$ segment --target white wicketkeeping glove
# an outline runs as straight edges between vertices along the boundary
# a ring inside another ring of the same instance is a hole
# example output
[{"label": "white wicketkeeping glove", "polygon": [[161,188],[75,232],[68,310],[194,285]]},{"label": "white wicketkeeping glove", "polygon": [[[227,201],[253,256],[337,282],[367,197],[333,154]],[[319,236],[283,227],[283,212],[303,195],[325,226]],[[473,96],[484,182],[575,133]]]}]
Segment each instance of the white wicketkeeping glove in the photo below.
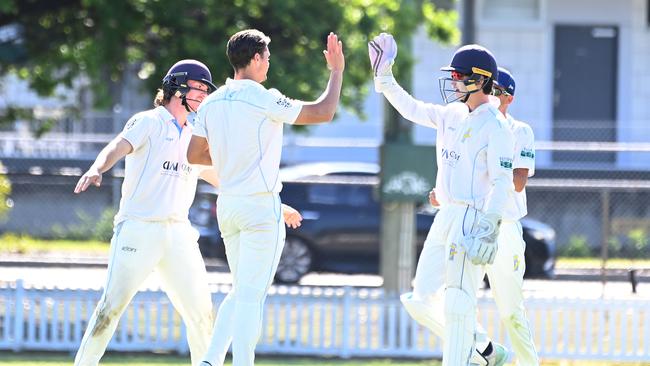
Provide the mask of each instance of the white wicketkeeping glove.
[{"label": "white wicketkeeping glove", "polygon": [[501,218],[498,214],[492,213],[480,214],[474,230],[467,235],[463,237],[463,244],[472,263],[476,265],[493,264],[497,250],[497,239],[501,222]]},{"label": "white wicketkeeping glove", "polygon": [[392,66],[397,55],[397,45],[392,35],[385,33],[381,33],[368,43],[368,46],[370,62],[375,77],[392,76]]}]

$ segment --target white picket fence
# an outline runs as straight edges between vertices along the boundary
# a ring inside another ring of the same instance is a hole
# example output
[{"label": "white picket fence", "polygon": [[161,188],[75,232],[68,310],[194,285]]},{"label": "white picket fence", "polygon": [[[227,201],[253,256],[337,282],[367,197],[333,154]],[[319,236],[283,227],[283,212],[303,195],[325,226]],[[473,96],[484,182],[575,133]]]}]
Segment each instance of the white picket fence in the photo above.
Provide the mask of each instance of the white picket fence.
[{"label": "white picket fence", "polygon": [[[404,310],[397,298],[388,298],[378,289],[344,287],[338,288],[304,287],[273,287],[266,303],[263,332],[257,350],[258,354],[290,354],[344,357],[394,357],[427,358],[441,356],[441,341],[413,321]],[[650,362],[650,304],[642,300],[579,300],[563,298],[544,299],[530,298],[525,302],[540,357],[547,359],[628,361]],[[53,350],[76,351],[89,318],[100,295],[99,290],[77,289],[40,289],[25,287],[21,280],[11,286],[0,288],[0,350],[27,351]],[[164,293],[156,290],[138,293],[121,320],[108,349],[123,351],[173,351],[183,354],[188,352],[183,324]],[[494,303],[489,299],[481,297],[479,320],[494,338],[507,342],[507,337],[499,321]],[[229,290],[228,286],[214,287],[213,298],[215,308]]]}]

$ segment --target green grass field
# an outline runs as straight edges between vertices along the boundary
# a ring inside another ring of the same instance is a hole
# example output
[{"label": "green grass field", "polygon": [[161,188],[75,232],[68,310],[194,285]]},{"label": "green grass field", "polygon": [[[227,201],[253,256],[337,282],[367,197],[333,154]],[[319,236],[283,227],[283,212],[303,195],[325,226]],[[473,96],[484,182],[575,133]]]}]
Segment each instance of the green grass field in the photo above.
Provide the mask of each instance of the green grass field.
[{"label": "green grass field", "polygon": [[[381,366],[388,365],[411,366],[438,366],[441,362],[433,361],[414,361],[383,359],[363,359],[347,360],[323,358],[261,358],[256,359],[256,365],[267,366],[309,366],[313,365],[324,366]],[[189,356],[161,355],[146,355],[142,354],[130,355],[123,355],[112,353],[105,356],[102,360],[101,365],[112,366],[124,365],[135,366],[189,365]],[[0,354],[0,365],[25,366],[31,365],[48,366],[71,366],[74,356],[57,353],[20,353],[10,354]],[[230,365],[230,359],[225,364]]]},{"label": "green grass field", "polygon": [[[47,240],[38,239],[26,236],[11,234],[6,234],[0,237],[0,254],[46,255],[52,252],[86,255],[108,255],[109,243],[98,241]],[[601,258],[568,258],[562,257],[557,259],[556,268],[601,268]],[[650,268],[650,259],[622,259],[614,258],[607,261],[607,268],[615,269],[640,268]]]},{"label": "green grass field", "polygon": [[[344,360],[332,358],[272,357],[257,357],[256,365],[265,366],[367,366],[383,366],[387,365],[406,366],[438,366],[442,364],[437,360],[421,360],[373,359],[362,359]],[[139,354],[127,354],[109,353],[102,359],[101,366],[116,366],[120,365],[135,366],[189,366],[189,360],[187,356]],[[1,352],[0,357],[0,365],[15,366],[72,366],[73,355],[58,353],[19,353]],[[622,363],[588,362],[556,361],[552,362],[543,362],[541,366],[637,366],[650,365],[650,363]],[[231,365],[230,359],[225,365]]]}]

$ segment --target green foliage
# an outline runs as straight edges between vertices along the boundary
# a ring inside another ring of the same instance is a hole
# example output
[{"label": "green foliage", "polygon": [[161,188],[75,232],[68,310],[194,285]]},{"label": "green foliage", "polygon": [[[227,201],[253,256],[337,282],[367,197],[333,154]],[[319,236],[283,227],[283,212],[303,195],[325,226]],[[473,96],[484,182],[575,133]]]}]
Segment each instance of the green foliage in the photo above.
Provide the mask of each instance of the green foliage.
[{"label": "green foliage", "polygon": [[13,203],[9,196],[10,196],[12,189],[11,183],[5,174],[6,169],[2,163],[0,163],[0,220],[6,220],[9,211],[12,207]]},{"label": "green foliage", "polygon": [[629,242],[631,246],[631,253],[630,253],[632,257],[646,257],[650,256],[649,252],[648,247],[649,242],[647,233],[643,228],[638,228],[629,231],[628,236]]},{"label": "green foliage", "polygon": [[0,252],[5,253],[11,253],[24,254],[29,251],[30,244],[32,239],[28,236],[12,233],[5,233],[0,238]]},{"label": "green foliage", "polygon": [[586,236],[582,235],[572,235],[569,239],[569,243],[560,249],[560,256],[567,257],[578,257],[583,258],[592,256],[592,251],[588,244]]},{"label": "green foliage", "polygon": [[109,242],[113,233],[113,218],[116,212],[111,208],[103,211],[98,220],[95,219],[86,213],[81,211],[77,212],[80,223],[66,227],[57,224],[52,227],[53,238],[65,240],[94,240],[106,242]]},{"label": "green foliage", "polygon": [[[164,1],[144,0],[5,0],[0,7],[0,24],[17,24],[21,26],[26,57],[22,62],[0,62],[0,74],[12,72],[29,81],[32,88],[42,95],[51,95],[58,84],[69,85],[82,74],[88,76],[98,103],[104,106],[112,105],[119,96],[119,87],[124,77],[138,77],[144,80],[148,91],[155,91],[167,69],[177,60],[183,58],[196,58],[208,64],[218,84],[233,73],[225,55],[225,45],[230,35],[244,28],[258,28],[271,37],[272,66],[267,84],[294,98],[312,100],[320,95],[328,76],[322,52],[329,31],[338,33],[343,42],[346,56],[346,70],[342,103],[360,113],[371,75],[367,55],[367,38],[383,31],[393,33],[398,41],[411,35],[419,24],[426,20],[427,32],[437,40],[448,43],[459,40],[455,13],[435,8],[430,0],[334,0],[312,1],[290,0],[207,0]],[[396,66],[396,73],[408,71],[413,61],[407,53],[401,53]],[[138,76],[126,73],[128,64],[139,67]]]}]

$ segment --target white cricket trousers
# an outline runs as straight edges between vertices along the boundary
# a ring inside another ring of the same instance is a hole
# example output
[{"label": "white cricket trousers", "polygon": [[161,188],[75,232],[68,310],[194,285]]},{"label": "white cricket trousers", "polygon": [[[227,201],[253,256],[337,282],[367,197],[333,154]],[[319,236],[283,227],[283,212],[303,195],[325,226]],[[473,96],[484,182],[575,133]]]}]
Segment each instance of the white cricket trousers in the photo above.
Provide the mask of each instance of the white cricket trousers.
[{"label": "white cricket trousers", "polygon": [[443,338],[443,366],[456,366],[468,364],[475,346],[476,310],[476,296],[483,274],[483,268],[472,264],[460,243],[460,239],[471,231],[476,218],[476,210],[465,205],[450,204],[441,208],[437,214],[429,232],[420,256],[413,285],[413,293],[404,294],[401,299],[407,311],[414,319]]},{"label": "white cricket trousers", "polygon": [[148,222],[133,220],[126,220],[116,225],[111,242],[107,276],[102,296],[89,322],[74,361],[74,366],[96,366],[104,353],[123,312],[136,293],[140,286],[154,269],[159,273],[163,289],[182,318],[187,328],[187,337],[193,365],[199,365],[202,356],[206,351],[211,331],[213,313],[206,269],[197,244],[198,233],[189,223],[171,222]]},{"label": "white cricket trousers", "polygon": [[285,230],[279,194],[265,193],[256,195],[242,196],[219,195],[217,205],[219,227],[224,241],[228,263],[233,277],[232,289],[220,305],[214,326],[212,339],[208,351],[205,355],[203,365],[222,366],[228,349],[232,341],[233,366],[254,366],[255,348],[261,333],[263,310],[267,292],[273,280],[285,242]]},{"label": "white cricket trousers", "polygon": [[[525,269],[524,251],[525,251],[520,222],[504,221],[500,229],[498,250],[493,264],[485,267],[489,277],[493,293],[499,312],[508,332],[520,365],[525,366],[539,365],[539,361],[524,309],[522,288]],[[447,258],[443,237],[448,226],[448,216],[442,208],[431,226],[418,262],[416,274],[413,283],[413,292],[401,295],[401,300],[409,314],[420,324],[426,327],[443,340],[445,336],[444,282],[445,274],[443,270]],[[477,342],[484,348],[490,340],[484,329],[477,324]],[[479,287],[483,276],[476,277]]]},{"label": "white cricket trousers", "polygon": [[[509,335],[513,349],[517,357],[518,364],[522,366],[536,366],[540,364],[524,306],[523,289],[523,278],[525,270],[525,244],[521,225],[519,221],[503,221],[500,230],[498,240],[498,250],[493,264],[484,266],[490,282],[490,286],[502,321]],[[476,339],[487,338],[483,331],[479,331]]]}]

